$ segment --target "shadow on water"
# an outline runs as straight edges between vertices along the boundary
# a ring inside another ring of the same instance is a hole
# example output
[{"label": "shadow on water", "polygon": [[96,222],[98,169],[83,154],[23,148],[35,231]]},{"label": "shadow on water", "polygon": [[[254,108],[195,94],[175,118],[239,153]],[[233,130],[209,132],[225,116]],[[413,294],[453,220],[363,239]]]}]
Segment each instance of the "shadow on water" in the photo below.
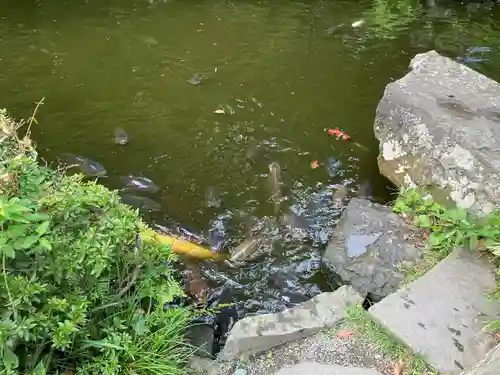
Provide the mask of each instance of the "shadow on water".
[{"label": "shadow on water", "polygon": [[[100,2],[34,2],[8,0],[3,6],[0,21],[0,82],[4,95],[1,102],[17,119],[29,117],[36,101],[46,98],[36,117],[40,125],[33,131],[41,153],[48,160],[56,160],[68,152],[81,171],[108,172],[102,183],[120,190],[125,202],[140,208],[148,221],[158,229],[202,243],[219,252],[233,250],[248,236],[262,236],[253,259],[235,267],[207,262],[196,264],[195,268],[205,282],[210,303],[237,303],[237,315],[278,311],[331,288],[319,270],[321,253],[342,209],[332,196],[344,187],[351,195],[362,186],[371,186],[371,195],[384,202],[391,200],[391,185],[379,175],[376,160],[379,148],[372,131],[375,108],[386,84],[406,73],[409,61],[416,54],[433,48],[494,78],[500,78],[497,68],[499,61],[498,6],[488,3],[462,5],[455,1],[425,2],[411,0],[389,1],[221,1],[217,0],[154,2],[125,0]],[[277,215],[276,200],[269,191],[268,175],[272,161],[281,166],[283,194],[279,198],[281,210]],[[335,137],[336,131],[348,133],[350,140]]]}]

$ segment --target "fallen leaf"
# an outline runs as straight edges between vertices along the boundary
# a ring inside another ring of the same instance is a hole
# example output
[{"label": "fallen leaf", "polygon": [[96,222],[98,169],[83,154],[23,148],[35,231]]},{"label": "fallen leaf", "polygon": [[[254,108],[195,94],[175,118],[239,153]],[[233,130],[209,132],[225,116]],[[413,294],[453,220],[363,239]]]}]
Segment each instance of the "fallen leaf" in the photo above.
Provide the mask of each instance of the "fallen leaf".
[{"label": "fallen leaf", "polygon": [[338,332],[337,332],[336,336],[340,338],[345,338],[349,337],[353,335],[353,332],[351,331],[340,331]]},{"label": "fallen leaf", "polygon": [[32,142],[30,138],[26,136],[25,136],[22,141],[22,143],[25,147],[30,148],[32,144]]},{"label": "fallen leaf", "polygon": [[216,109],[214,112],[214,113],[219,114],[225,114],[225,113],[224,109]]},{"label": "fallen leaf", "polygon": [[482,251],[486,250],[485,245],[485,240],[483,239],[479,239],[477,243],[477,250]]},{"label": "fallen leaf", "polygon": [[393,375],[401,375],[402,373],[402,362],[401,360],[399,361],[394,363],[393,366]]},{"label": "fallen leaf", "polygon": [[315,160],[311,162],[311,168],[314,169],[318,168],[319,166],[319,162],[316,160]]}]

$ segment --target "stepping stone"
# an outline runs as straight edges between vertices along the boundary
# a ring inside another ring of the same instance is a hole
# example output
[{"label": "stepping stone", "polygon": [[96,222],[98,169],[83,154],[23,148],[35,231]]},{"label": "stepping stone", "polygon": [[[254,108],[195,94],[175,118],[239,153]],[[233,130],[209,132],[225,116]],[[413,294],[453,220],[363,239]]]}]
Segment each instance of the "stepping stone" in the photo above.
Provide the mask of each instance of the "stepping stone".
[{"label": "stepping stone", "polygon": [[488,323],[500,314],[500,303],[490,301],[484,296],[496,287],[496,283],[492,268],[485,256],[460,248],[442,261],[421,278],[389,296],[368,310],[371,315],[417,354],[421,355],[435,368],[443,374],[459,374],[481,360],[494,345],[493,336],[483,330]]},{"label": "stepping stone", "polygon": [[344,318],[345,312],[349,305],[362,302],[363,298],[349,286],[343,286],[333,292],[325,292],[300,305],[275,314],[267,314],[247,317],[236,322],[229,335],[226,343],[218,358],[222,360],[231,360],[246,355],[263,351],[279,345],[311,335],[325,328],[332,327]]},{"label": "stepping stone", "polygon": [[372,369],[365,368],[359,367],[346,367],[338,365],[332,364],[326,364],[311,362],[303,362],[292,366],[282,368],[274,375],[381,375],[380,373]]},{"label": "stepping stone", "polygon": [[500,344],[498,346],[491,350],[481,361],[476,364],[476,366],[465,374],[463,375],[498,375],[500,372]]}]

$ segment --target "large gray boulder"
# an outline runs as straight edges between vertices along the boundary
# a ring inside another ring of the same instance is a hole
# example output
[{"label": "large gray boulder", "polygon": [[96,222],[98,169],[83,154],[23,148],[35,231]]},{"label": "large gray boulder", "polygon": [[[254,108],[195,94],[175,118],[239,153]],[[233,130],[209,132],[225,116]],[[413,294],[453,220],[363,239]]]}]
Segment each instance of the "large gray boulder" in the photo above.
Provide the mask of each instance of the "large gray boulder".
[{"label": "large gray boulder", "polygon": [[406,76],[388,85],[377,109],[374,128],[376,137],[380,143],[379,167],[382,173],[398,186],[415,184],[429,188],[435,199],[443,203],[448,202],[481,214],[487,214],[500,203],[500,119],[500,85],[496,82],[462,64],[440,55],[433,51],[414,56],[410,64],[411,70]]},{"label": "large gray boulder", "polygon": [[288,309],[276,314],[268,314],[246,317],[236,323],[230,332],[226,343],[222,351],[219,355],[220,360],[230,360],[266,350],[279,345],[311,335],[325,328],[332,327],[342,320],[349,305],[362,302],[363,298],[348,286],[344,286],[333,292],[321,293],[310,300],[296,307]]},{"label": "large gray boulder", "polygon": [[[489,300],[486,295],[496,287],[494,267],[486,257],[465,249],[459,249],[439,263],[422,277],[389,296],[369,309],[369,314],[416,353],[424,357],[428,363],[442,374],[457,375],[470,368],[483,358],[495,344],[493,334],[484,329],[490,322],[500,318],[500,302]],[[470,373],[476,375],[500,375],[500,366],[490,368],[494,372],[487,372],[488,366]],[[499,364],[498,356],[494,361]]]},{"label": "large gray boulder", "polygon": [[392,212],[390,207],[379,205],[362,198],[352,198],[342,215],[337,227],[323,256],[323,263],[326,267],[330,277],[338,282],[351,285],[361,294],[375,301],[380,300],[397,289],[405,277],[400,266],[412,264],[420,258],[420,252],[414,247],[407,243],[406,238],[412,233],[412,229],[406,224],[401,217]]}]

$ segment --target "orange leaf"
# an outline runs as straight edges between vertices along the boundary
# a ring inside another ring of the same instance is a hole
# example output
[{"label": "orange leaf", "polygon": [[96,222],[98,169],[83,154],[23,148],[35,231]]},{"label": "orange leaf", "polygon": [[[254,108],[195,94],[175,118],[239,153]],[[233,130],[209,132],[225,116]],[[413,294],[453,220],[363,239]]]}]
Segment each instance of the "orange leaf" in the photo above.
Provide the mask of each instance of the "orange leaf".
[{"label": "orange leaf", "polygon": [[353,335],[353,332],[351,331],[340,331],[338,332],[337,332],[336,336],[340,338],[345,338],[349,337]]},{"label": "orange leaf", "polygon": [[314,169],[318,168],[319,166],[319,162],[316,160],[315,160],[311,162],[311,168]]}]

